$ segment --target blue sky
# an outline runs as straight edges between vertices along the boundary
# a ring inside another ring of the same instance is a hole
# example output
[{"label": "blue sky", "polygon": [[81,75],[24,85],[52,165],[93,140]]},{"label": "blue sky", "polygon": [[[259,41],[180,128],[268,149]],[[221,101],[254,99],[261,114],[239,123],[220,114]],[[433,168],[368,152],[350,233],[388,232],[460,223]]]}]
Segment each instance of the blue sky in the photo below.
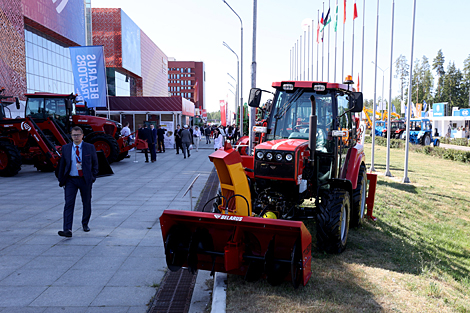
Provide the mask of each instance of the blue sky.
[{"label": "blue sky", "polygon": [[[226,73],[236,77],[236,56],[222,45],[224,41],[240,56],[240,21],[222,0],[179,0],[165,1],[137,0],[133,1],[115,0],[92,0],[92,7],[122,8],[126,13],[168,56],[180,61],[204,61],[206,74],[206,106],[209,112],[218,111],[219,100],[226,99],[232,107],[235,97],[229,90],[233,81]],[[329,1],[303,1],[258,0],[256,59],[257,63],[256,87],[270,90],[272,82],[290,79],[290,51],[303,32],[301,25],[304,19],[311,18],[317,25],[317,10],[321,10],[325,2],[325,15]],[[470,55],[470,41],[466,32],[470,25],[468,14],[470,2],[462,0],[454,0],[450,6],[436,0],[417,0],[414,53],[414,59],[427,55],[431,63],[439,49],[443,49],[447,67],[450,61],[455,63],[462,70],[464,60]],[[360,82],[366,99],[374,98],[374,65],[376,41],[377,0],[365,0],[364,80]],[[246,102],[251,86],[253,0],[226,0],[243,20],[243,97]],[[395,1],[395,19],[393,61],[402,53],[410,62],[412,14],[413,0]],[[379,21],[378,64],[384,71],[390,65],[391,0],[381,0],[379,6]],[[354,77],[355,82],[361,67],[362,49],[363,0],[357,0],[358,17],[355,21]],[[352,58],[352,17],[354,0],[347,0],[347,19],[345,27],[345,74],[350,74]],[[339,20],[337,50],[337,81],[341,77],[343,0],[339,0]],[[333,78],[335,40],[334,42],[333,22],[330,31],[330,82]],[[382,94],[382,72],[377,70],[377,98]],[[398,79],[392,79],[392,97],[399,93]],[[385,73],[385,98],[388,99],[389,74],[388,69]],[[327,41],[325,37],[324,55],[325,65],[324,80],[326,80]],[[331,11],[333,14],[336,1],[331,1]],[[316,54],[313,58],[316,65]]]}]

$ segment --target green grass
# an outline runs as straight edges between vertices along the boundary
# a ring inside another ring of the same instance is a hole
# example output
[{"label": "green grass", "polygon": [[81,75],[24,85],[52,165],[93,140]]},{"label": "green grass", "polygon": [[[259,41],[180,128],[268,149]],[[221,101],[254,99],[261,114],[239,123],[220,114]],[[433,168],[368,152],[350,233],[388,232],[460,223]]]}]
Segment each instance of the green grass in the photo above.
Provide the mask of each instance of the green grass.
[{"label": "green grass", "polygon": [[[245,283],[241,277],[230,275],[227,296],[227,308],[229,312],[377,312],[470,312],[470,165],[434,157],[420,153],[410,152],[408,174],[411,184],[403,184],[404,150],[391,148],[390,167],[393,178],[379,176],[374,211],[377,221],[368,221],[358,229],[350,231],[347,250],[340,255],[329,255],[313,250],[312,277],[306,287],[294,290],[289,281],[277,287],[271,287],[264,279],[254,283]],[[385,172],[386,147],[375,147],[375,167],[378,172]],[[309,229],[315,243],[315,222],[305,223]],[[370,162],[371,144],[366,144],[367,162]]]}]

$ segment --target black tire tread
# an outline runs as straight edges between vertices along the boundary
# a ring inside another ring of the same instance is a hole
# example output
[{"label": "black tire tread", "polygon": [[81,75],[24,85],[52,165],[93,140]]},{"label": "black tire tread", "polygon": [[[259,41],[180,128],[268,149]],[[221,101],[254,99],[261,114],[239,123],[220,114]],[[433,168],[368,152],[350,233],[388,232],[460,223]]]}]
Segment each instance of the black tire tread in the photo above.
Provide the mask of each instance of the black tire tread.
[{"label": "black tire tread", "polygon": [[110,154],[107,158],[108,162],[110,164],[118,159],[120,153],[120,149],[116,139],[111,136],[107,134],[101,133],[93,133],[89,135],[85,138],[86,142],[94,144],[94,142],[99,141],[104,141],[108,143],[110,147]]},{"label": "black tire tread", "polygon": [[348,212],[347,217],[348,220],[346,224],[347,229],[344,244],[341,240],[341,213],[344,204],[350,203],[349,194],[348,192],[340,189],[332,189],[334,190],[322,191],[320,195],[322,200],[319,206],[316,218],[316,230],[317,248],[321,251],[325,251],[329,253],[341,253],[345,249],[349,227],[350,212]]},{"label": "black tire tread", "polygon": [[[365,183],[367,184],[367,179],[366,168],[364,164],[361,164],[358,177],[356,189],[353,190],[353,205],[351,211],[350,228],[355,228],[362,224],[363,219],[364,218],[360,216],[361,210],[362,188],[362,184]],[[367,208],[364,208],[364,212],[365,210]]]},{"label": "black tire tread", "polygon": [[9,142],[5,141],[0,141],[0,150],[1,150],[5,151],[8,156],[8,161],[6,169],[0,170],[0,176],[3,177],[8,177],[15,176],[21,169],[22,162],[21,157],[21,155],[17,147]]}]

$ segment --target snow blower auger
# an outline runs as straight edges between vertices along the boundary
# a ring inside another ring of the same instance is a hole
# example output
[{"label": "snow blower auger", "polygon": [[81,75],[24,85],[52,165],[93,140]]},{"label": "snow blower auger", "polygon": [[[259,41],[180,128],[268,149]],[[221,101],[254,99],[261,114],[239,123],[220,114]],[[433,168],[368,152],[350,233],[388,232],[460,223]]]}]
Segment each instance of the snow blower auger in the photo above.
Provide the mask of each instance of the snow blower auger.
[{"label": "snow blower auger", "polygon": [[211,213],[175,210],[165,210],[160,218],[161,227],[165,249],[166,260],[168,267],[171,271],[176,271],[185,266],[193,273],[197,269],[210,270],[212,275],[217,271],[244,276],[246,281],[254,281],[265,276],[270,285],[278,285],[286,280],[290,280],[296,289],[300,284],[306,285],[311,275],[311,235],[303,223],[298,221],[290,221],[267,218],[254,217],[251,211],[251,199],[249,185],[242,164],[241,156],[227,143],[224,150],[219,150],[213,153],[209,157],[216,167],[220,182],[222,202],[219,206],[220,211]]}]

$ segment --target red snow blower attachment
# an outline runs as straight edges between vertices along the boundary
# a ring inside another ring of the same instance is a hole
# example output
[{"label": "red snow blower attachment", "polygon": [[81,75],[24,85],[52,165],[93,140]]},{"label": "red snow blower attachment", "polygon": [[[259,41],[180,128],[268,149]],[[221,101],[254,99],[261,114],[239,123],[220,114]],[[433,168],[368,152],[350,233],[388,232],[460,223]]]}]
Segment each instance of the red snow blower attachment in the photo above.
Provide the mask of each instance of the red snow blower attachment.
[{"label": "red snow blower attachment", "polygon": [[253,281],[265,276],[271,285],[277,285],[286,280],[291,280],[295,289],[301,284],[306,285],[311,275],[311,235],[302,222],[214,213],[173,210],[165,210],[160,218],[161,227],[165,249],[166,261],[170,271],[176,271],[183,267],[187,267],[193,274],[197,269],[210,270],[212,276],[215,271],[244,276],[246,281]]}]

